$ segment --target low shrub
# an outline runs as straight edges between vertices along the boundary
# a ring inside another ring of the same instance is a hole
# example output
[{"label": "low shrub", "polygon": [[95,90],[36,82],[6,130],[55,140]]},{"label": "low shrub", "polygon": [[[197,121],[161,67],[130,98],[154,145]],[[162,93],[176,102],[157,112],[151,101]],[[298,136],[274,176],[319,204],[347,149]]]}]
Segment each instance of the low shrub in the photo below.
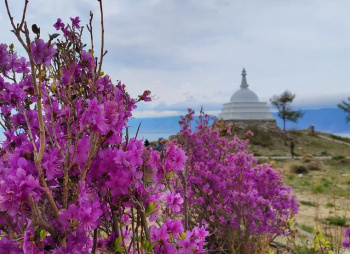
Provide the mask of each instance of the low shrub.
[{"label": "low shrub", "polygon": [[[171,180],[172,186],[176,187],[179,193],[184,193],[184,219],[190,227],[203,220],[207,221],[209,231],[213,232],[208,241],[208,248],[218,250],[216,253],[266,253],[265,249],[276,235],[283,235],[287,227],[286,222],[290,220],[298,210],[298,205],[296,201],[296,197],[292,195],[290,187],[284,186],[280,173],[274,169],[270,163],[255,166],[256,160],[252,155],[247,152],[248,140],[242,140],[235,136],[231,141],[221,138],[218,131],[213,131],[208,125],[209,117],[201,111],[195,133],[190,128],[193,117],[194,111],[189,110],[188,114],[182,117],[179,122],[182,128],[179,135],[178,145],[183,148],[187,157],[185,172],[179,174]],[[251,137],[252,133],[248,131],[247,136]]]},{"label": "low shrub", "polygon": [[318,161],[311,161],[307,163],[306,166],[310,171],[317,171],[322,169],[322,166],[320,162]]},{"label": "low shrub", "polygon": [[332,163],[336,165],[343,164],[345,164],[349,162],[349,160],[347,160],[345,156],[341,155],[335,155],[337,156],[332,156],[331,164]]},{"label": "low shrub", "polygon": [[303,174],[308,173],[308,168],[303,165],[297,164],[292,164],[290,167],[290,172],[294,173],[295,174]]},{"label": "low shrub", "polygon": [[307,154],[303,155],[302,161],[304,162],[308,162],[312,161],[313,156],[310,154]]},{"label": "low shrub", "polygon": [[327,150],[321,152],[321,156],[328,156],[329,154]]}]

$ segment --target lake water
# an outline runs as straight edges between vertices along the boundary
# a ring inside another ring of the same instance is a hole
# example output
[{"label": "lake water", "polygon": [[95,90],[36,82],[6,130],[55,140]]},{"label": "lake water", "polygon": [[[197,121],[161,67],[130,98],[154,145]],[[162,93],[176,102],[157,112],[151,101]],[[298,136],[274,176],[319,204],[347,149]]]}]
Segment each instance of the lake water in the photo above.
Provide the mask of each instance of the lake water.
[{"label": "lake water", "polygon": [[[170,135],[174,135],[177,133],[139,133],[138,135],[138,139],[148,139],[148,141],[159,141],[157,140],[161,137],[164,139],[168,139]],[[135,137],[135,133],[131,133],[133,134],[129,134],[130,138]]]},{"label": "lake water", "polygon": [[[139,133],[138,135],[138,139],[142,139],[143,138],[144,140],[147,139],[150,141],[159,141],[157,140],[161,137],[165,139],[168,139],[170,135],[174,135],[177,133]],[[342,133],[333,133],[331,134],[339,136],[343,137],[347,137],[350,138],[350,132],[346,132]],[[131,134],[130,133],[130,137],[134,137],[135,135],[135,133]]]}]

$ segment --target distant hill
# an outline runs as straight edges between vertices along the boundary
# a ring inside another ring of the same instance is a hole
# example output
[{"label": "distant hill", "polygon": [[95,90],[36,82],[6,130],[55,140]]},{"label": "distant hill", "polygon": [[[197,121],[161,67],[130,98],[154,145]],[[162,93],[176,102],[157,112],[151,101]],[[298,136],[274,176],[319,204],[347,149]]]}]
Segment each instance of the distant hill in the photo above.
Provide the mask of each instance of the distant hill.
[{"label": "distant hill", "polygon": [[[288,130],[295,129],[305,129],[312,125],[316,126],[314,130],[331,133],[350,133],[350,123],[347,124],[345,119],[346,113],[340,109],[336,108],[325,108],[323,109],[311,109],[303,110],[304,115],[297,123],[287,122],[286,126]],[[129,121],[129,125],[130,127],[129,132],[133,134],[135,133],[140,122],[142,122],[140,130],[140,135],[155,141],[159,137],[166,137],[172,134],[176,134],[180,129],[178,122],[181,118],[178,116],[172,116],[170,117],[148,118],[136,118]],[[277,120],[277,124],[282,128],[283,124],[282,120],[277,117],[277,113],[272,114]]]},{"label": "distant hill", "polygon": [[[350,123],[346,123],[345,119],[347,114],[342,110],[338,108],[323,108],[325,109],[302,110],[304,112],[304,116],[299,119],[298,123],[287,122],[286,125],[287,129],[306,129],[311,125],[315,125],[315,130],[324,132],[335,133],[350,132]],[[277,113],[273,114],[277,121],[278,125],[281,127],[284,125],[281,119],[277,118]]]}]

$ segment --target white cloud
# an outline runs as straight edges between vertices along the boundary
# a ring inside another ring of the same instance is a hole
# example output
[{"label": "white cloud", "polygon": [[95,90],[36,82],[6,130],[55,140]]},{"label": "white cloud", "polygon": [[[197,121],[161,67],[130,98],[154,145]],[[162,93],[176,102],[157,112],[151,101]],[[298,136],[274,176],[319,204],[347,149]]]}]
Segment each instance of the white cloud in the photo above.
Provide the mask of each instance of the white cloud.
[{"label": "white cloud", "polygon": [[176,111],[166,110],[162,111],[148,110],[141,111],[139,110],[135,110],[133,113],[133,117],[138,118],[158,117],[173,116],[178,116],[184,114],[184,112],[180,111]]},{"label": "white cloud", "polygon": [[[121,0],[104,0],[106,48],[109,52],[105,59],[104,68],[105,72],[110,74],[113,80],[120,79],[127,84],[127,89],[134,98],[148,88],[158,98],[144,108],[140,115],[171,115],[183,108],[203,106],[211,110],[219,110],[222,104],[229,101],[232,94],[239,87],[241,67],[247,67],[249,87],[264,101],[268,101],[274,94],[278,94],[287,89],[297,94],[295,103],[304,106],[334,106],[339,100],[350,95],[349,88],[350,22],[348,16],[350,0],[302,0],[290,1],[268,0],[233,1],[223,0],[196,0],[188,1],[166,0],[130,1]],[[99,29],[99,7],[97,1],[79,0],[72,1],[30,0],[28,11],[28,24],[36,23],[41,27],[43,36],[53,32],[53,24],[58,16],[68,22],[70,17],[80,16],[83,24],[88,22],[90,9],[94,12],[95,20],[94,24],[96,44],[97,48],[100,40]],[[16,40],[9,30],[11,30],[3,2],[0,2],[0,18],[1,24],[0,37],[6,44]],[[13,15],[17,21],[21,15],[23,1],[10,1]]]}]

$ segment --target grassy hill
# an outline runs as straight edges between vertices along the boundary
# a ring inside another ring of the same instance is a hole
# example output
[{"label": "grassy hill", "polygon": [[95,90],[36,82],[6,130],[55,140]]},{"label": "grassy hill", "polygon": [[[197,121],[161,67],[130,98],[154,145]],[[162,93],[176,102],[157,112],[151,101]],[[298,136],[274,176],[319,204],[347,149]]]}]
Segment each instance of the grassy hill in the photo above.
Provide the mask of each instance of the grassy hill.
[{"label": "grassy hill", "polygon": [[[350,139],[326,133],[318,132],[311,134],[306,130],[301,130],[297,131],[288,131],[287,134],[288,140],[293,139],[295,146],[295,153],[300,156],[308,154],[314,157],[319,156],[350,156],[350,143]],[[254,137],[250,138],[250,146],[249,151],[257,156],[291,156],[289,145],[285,146],[283,136],[279,135],[274,135],[264,132],[259,131],[255,133]],[[342,141],[349,144],[349,145],[340,143],[336,141]],[[324,138],[326,137],[330,138],[330,140]]]}]

